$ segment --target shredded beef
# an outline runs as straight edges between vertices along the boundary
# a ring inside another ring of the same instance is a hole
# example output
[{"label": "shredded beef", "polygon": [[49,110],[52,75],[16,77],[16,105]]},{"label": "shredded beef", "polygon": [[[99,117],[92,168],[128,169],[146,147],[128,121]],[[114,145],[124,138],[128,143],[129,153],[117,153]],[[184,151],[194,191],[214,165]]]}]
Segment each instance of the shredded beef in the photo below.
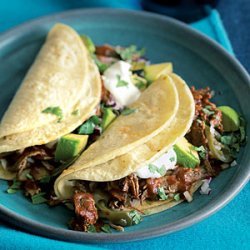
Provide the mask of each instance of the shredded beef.
[{"label": "shredded beef", "polygon": [[136,175],[134,174],[130,174],[129,176],[125,177],[123,189],[121,189],[125,192],[131,192],[129,193],[133,196],[131,197],[134,198],[138,199],[139,197],[139,181]]},{"label": "shredded beef", "polygon": [[190,131],[187,136],[188,139],[193,145],[198,147],[203,145],[205,148],[207,145],[207,139],[205,133],[205,123],[203,122],[199,122],[196,120],[195,120],[192,125]]},{"label": "shredded beef", "polygon": [[172,193],[183,192],[188,191],[191,187],[192,184],[198,180],[200,180],[202,177],[201,169],[199,168],[191,169],[193,168],[188,168],[178,167],[171,175],[167,175],[160,178],[148,178],[146,182],[147,182],[147,198],[151,199],[153,200],[157,198],[159,188],[162,187],[166,190],[167,193]]},{"label": "shredded beef", "polygon": [[215,104],[210,101],[212,97],[212,95],[210,89],[208,88],[197,90],[193,87],[191,87],[191,91],[193,95],[195,103],[195,118],[193,123],[190,129],[190,131],[186,136],[191,143],[196,146],[202,146],[202,145],[207,148],[207,140],[205,134],[205,129],[206,125],[210,125],[214,127],[219,131],[221,132],[223,131],[222,120],[222,115],[221,111],[217,108]]},{"label": "shredded beef", "polygon": [[189,191],[190,188],[193,183],[201,179],[203,176],[200,168],[196,168],[192,169],[193,168],[186,168],[180,167],[176,169],[175,173],[178,187],[178,191],[181,192]]},{"label": "shredded beef", "polygon": [[29,167],[31,162],[28,160],[33,159],[42,160],[48,160],[52,159],[52,155],[43,147],[33,146],[35,147],[30,147],[25,149],[18,157],[16,155],[16,163],[11,166],[8,167],[8,170],[15,172],[21,173],[25,168]]},{"label": "shredded beef", "polygon": [[26,180],[24,183],[24,185],[25,195],[28,196],[32,197],[34,195],[38,194],[41,190],[41,189],[35,181],[31,180]]},{"label": "shredded beef", "polygon": [[96,46],[96,52],[95,50],[96,55],[101,56],[110,57],[119,58],[119,56],[115,50],[114,47],[111,46],[106,44],[107,45],[100,46]]},{"label": "shredded beef", "polygon": [[116,189],[114,189],[110,190],[110,192],[111,196],[115,198],[119,201],[121,202],[125,202],[126,200],[126,192],[121,191]]},{"label": "shredded beef", "polygon": [[146,180],[147,188],[147,194],[148,198],[153,199],[155,199],[156,198],[158,193],[158,189],[163,185],[164,179],[162,178],[149,178]]},{"label": "shredded beef", "polygon": [[97,210],[95,206],[95,202],[92,194],[87,193],[83,192],[78,192],[74,194],[73,199],[75,209],[76,219],[74,226],[76,230],[85,231],[87,231],[87,229],[89,225],[93,225],[97,222],[98,218],[98,215]]},{"label": "shredded beef", "polygon": [[193,183],[205,176],[203,176],[201,169],[198,167],[193,169],[189,168],[177,167],[171,174],[158,178],[149,178],[145,180],[144,179],[140,179],[133,174],[130,175],[118,181],[109,182],[107,191],[111,196],[111,200],[109,204],[112,204],[112,207],[116,208],[119,207],[127,201],[133,199],[138,199],[142,201],[146,199],[154,200],[158,199],[158,188],[163,187],[166,193],[173,193],[189,191]]}]

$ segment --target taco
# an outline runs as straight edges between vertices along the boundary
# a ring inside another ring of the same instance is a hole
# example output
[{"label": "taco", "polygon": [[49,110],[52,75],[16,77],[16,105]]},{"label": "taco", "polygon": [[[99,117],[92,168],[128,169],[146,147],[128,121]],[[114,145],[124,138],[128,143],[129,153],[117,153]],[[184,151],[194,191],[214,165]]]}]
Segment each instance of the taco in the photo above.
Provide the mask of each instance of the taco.
[{"label": "taco", "polygon": [[[183,199],[177,197],[179,192],[189,192],[190,197],[199,186],[203,175],[198,169],[186,170],[181,169],[175,173],[176,177],[172,173],[168,176],[166,171],[176,169],[175,165],[177,160],[173,147],[179,140],[183,140],[184,135],[188,132],[194,118],[195,104],[190,90],[184,81],[178,76],[173,73],[168,76],[163,76],[153,83],[148,89],[144,91],[140,99],[131,106],[131,108],[138,108],[138,112],[132,114],[128,117],[121,116],[103,133],[101,137],[86,150],[82,154],[75,163],[62,173],[57,179],[54,186],[56,195],[61,199],[66,199],[75,197],[75,208],[79,207],[79,201],[87,199],[90,204],[91,197],[86,198],[87,193],[92,194],[96,205],[96,210],[92,210],[92,217],[96,214],[98,209],[100,215],[109,219],[112,223],[124,226],[129,225],[133,222],[129,215],[132,211],[132,216],[137,211],[144,215],[159,212],[180,203]],[[167,107],[162,110],[167,110],[169,106],[156,96],[158,91],[164,96],[170,97],[170,90],[165,92],[163,86],[159,85],[159,82],[167,84],[167,81],[172,82],[177,90],[179,104],[174,119],[168,121],[163,128],[150,136],[143,137],[146,130],[142,129],[143,124],[147,124],[149,119],[151,120],[162,107]],[[167,177],[180,187],[175,187],[173,195],[167,196],[162,188],[162,194],[157,198],[159,190],[158,189],[163,182],[167,182]],[[188,182],[183,181],[179,184],[173,179],[188,175],[193,175]],[[159,166],[158,162],[167,161],[172,158],[170,164],[163,165]],[[144,99],[151,104],[144,109],[139,108],[145,106]],[[125,140],[129,142],[129,145],[126,141],[126,149],[121,148]],[[113,210],[108,208],[113,201]],[[160,101],[152,103],[150,99]],[[82,188],[82,193],[78,188],[79,184]],[[83,221],[91,221],[89,217]],[[185,190],[179,186],[185,185]],[[129,134],[125,129],[129,129]],[[148,175],[148,171],[153,173]],[[115,216],[116,212],[120,216]],[[136,140],[133,138],[136,134]],[[74,196],[75,189],[77,191]]]},{"label": "taco", "polygon": [[[101,81],[99,72],[80,36],[71,28],[62,24],[56,24],[49,33],[45,42],[25,77],[1,121],[0,126],[0,155],[19,150],[23,150],[36,145],[43,145],[54,141],[64,135],[73,131],[93,114],[101,99]],[[13,179],[16,174],[5,171],[1,167],[0,177],[4,179]],[[46,149],[42,149],[43,153],[47,155]],[[41,155],[37,151],[37,157]]]}]

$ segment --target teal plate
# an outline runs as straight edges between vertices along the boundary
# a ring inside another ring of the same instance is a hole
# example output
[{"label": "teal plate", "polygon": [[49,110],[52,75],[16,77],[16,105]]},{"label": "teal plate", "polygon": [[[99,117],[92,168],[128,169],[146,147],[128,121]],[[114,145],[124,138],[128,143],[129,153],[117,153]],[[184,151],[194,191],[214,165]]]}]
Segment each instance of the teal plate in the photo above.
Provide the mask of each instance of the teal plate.
[{"label": "teal plate", "polygon": [[[25,74],[35,57],[44,40],[49,29],[57,22],[62,22],[73,27],[80,33],[89,35],[96,44],[107,43],[126,46],[132,44],[146,48],[146,54],[152,63],[167,61],[173,62],[175,72],[179,74],[190,84],[199,88],[209,86],[217,93],[213,101],[219,105],[230,105],[243,114],[246,120],[250,122],[250,111],[249,107],[250,95],[250,82],[248,74],[238,62],[216,43],[185,25],[175,20],[158,15],[133,11],[98,9],[85,9],[72,11],[43,18],[34,21],[20,26],[0,36],[0,56],[1,60],[0,69],[0,117],[2,116]],[[67,228],[67,223],[73,214],[63,207],[50,208],[46,205],[33,205],[20,193],[10,195],[6,193],[7,181],[0,181],[0,204],[1,217],[15,225],[33,233],[57,239],[85,242],[117,242],[144,239],[169,233],[191,225],[209,216],[229,202],[243,187],[247,183],[250,171],[250,146],[248,142],[241,151],[237,160],[238,165],[222,172],[218,177],[213,180],[211,185],[212,191],[209,196],[205,195],[195,194],[194,201],[190,203],[183,203],[166,211],[145,218],[141,224],[126,228],[124,232],[110,234],[98,233],[85,233],[72,231]],[[249,134],[250,127],[248,122],[247,133]]]}]

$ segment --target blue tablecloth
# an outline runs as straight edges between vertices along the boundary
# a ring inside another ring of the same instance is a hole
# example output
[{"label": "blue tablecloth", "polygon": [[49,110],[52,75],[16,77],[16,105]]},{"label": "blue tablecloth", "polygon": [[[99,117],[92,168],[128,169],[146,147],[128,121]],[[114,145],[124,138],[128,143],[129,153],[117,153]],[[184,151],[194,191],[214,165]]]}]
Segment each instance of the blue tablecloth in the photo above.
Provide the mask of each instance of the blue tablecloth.
[{"label": "blue tablecloth", "polygon": [[[209,218],[191,227],[169,235],[153,239],[130,243],[90,245],[64,242],[45,238],[27,233],[8,225],[0,221],[0,249],[50,249],[89,249],[100,248],[123,249],[155,249],[159,248],[166,249],[250,249],[250,214],[247,206],[250,201],[250,186],[249,183],[234,200],[224,208]],[[142,10],[138,0],[118,0],[94,0],[90,1],[84,0],[35,0],[37,1],[29,0],[24,1],[18,0],[0,1],[0,33],[25,21],[41,16],[71,9],[86,7],[110,7],[125,8]],[[217,11],[211,11],[210,15],[199,21],[191,24],[194,28],[199,30],[217,41],[231,53],[234,53],[219,15]]]}]

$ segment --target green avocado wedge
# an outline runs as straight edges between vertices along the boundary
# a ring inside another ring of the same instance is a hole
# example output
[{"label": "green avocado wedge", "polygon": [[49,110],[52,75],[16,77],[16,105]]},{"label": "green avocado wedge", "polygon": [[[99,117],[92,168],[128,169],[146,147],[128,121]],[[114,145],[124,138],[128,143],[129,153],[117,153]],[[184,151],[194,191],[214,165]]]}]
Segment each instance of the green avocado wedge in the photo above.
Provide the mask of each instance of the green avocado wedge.
[{"label": "green avocado wedge", "polygon": [[111,108],[106,108],[105,107],[104,112],[103,118],[101,126],[104,131],[116,117],[116,116],[113,112]]},{"label": "green avocado wedge", "polygon": [[240,119],[238,113],[232,108],[228,106],[221,106],[217,108],[222,111],[222,120],[223,128],[225,132],[231,132],[239,130],[240,124]]},{"label": "green avocado wedge", "polygon": [[187,141],[185,137],[181,138],[180,138],[174,146],[174,151],[176,152],[177,158],[177,163],[184,167],[191,168],[193,168],[200,164],[200,160],[198,154],[196,150],[194,150],[194,146]]},{"label": "green avocado wedge", "polygon": [[58,143],[56,148],[55,157],[56,161],[66,161],[71,159],[80,153],[86,146],[88,139],[88,135],[66,134],[68,135],[66,135],[61,137]]},{"label": "green avocado wedge", "polygon": [[165,75],[173,72],[173,67],[172,63],[167,62],[165,63],[153,64],[145,66],[144,68],[145,76],[146,80],[150,82],[154,81],[160,77],[161,75]]}]

